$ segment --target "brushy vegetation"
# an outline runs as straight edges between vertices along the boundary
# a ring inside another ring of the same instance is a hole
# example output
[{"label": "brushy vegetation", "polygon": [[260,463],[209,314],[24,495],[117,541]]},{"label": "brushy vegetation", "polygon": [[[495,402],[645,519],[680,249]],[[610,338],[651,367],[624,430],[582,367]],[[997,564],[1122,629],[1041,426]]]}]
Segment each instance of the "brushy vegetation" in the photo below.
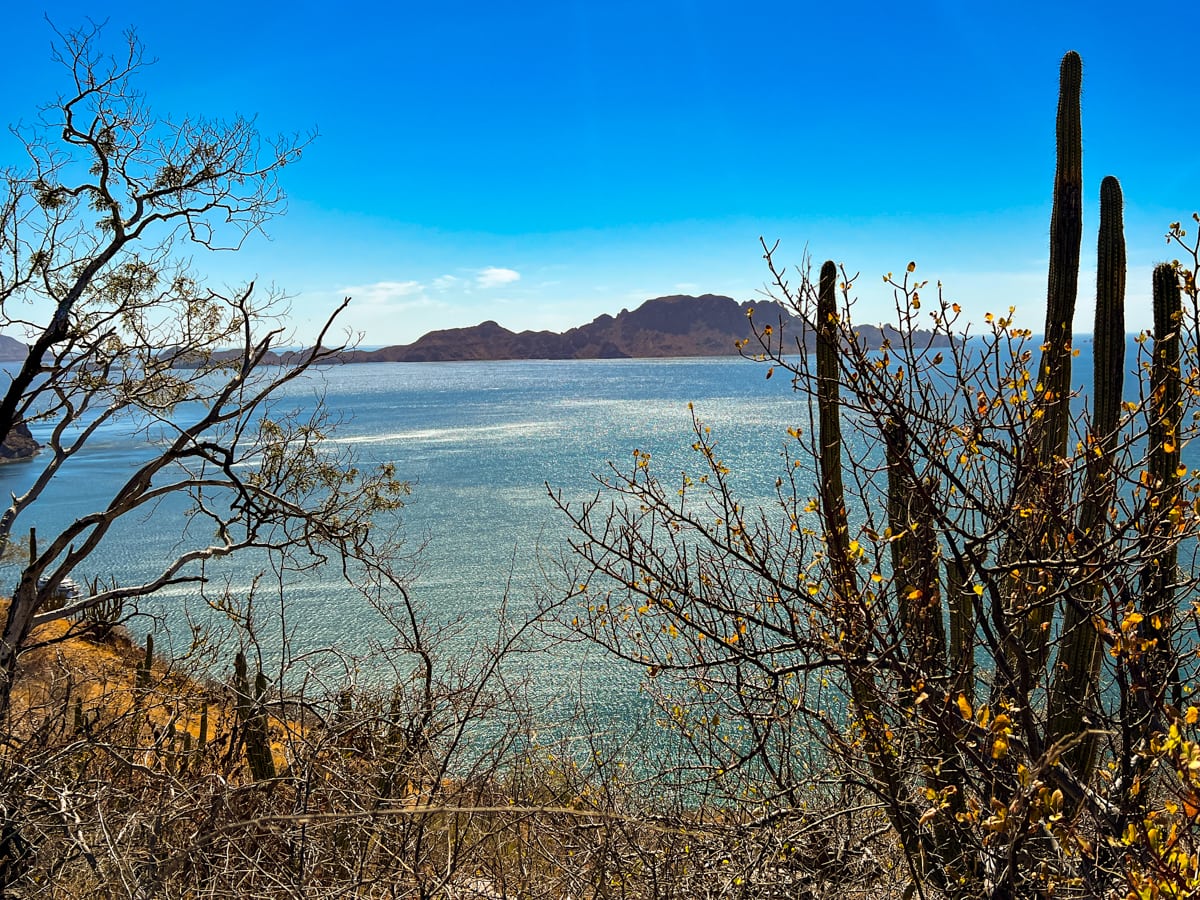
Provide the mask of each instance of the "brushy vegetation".
[{"label": "brushy vegetation", "polygon": [[1102,181],[1092,397],[1075,396],[1071,371],[1082,218],[1081,60],[1071,52],[1062,61],[1046,322],[1038,339],[1008,312],[989,316],[984,334],[967,339],[961,308],[914,273],[884,277],[896,297],[896,328],[881,346],[867,346],[853,328],[852,278],[828,260],[815,283],[804,268],[794,284],[764,244],[775,292],[816,336],[816,353],[807,355],[805,334],[785,333],[785,322],[755,322],[753,353],[810,399],[808,419],[792,426],[773,510],[744,507],[712,433],[697,422],[695,446],[703,467],[678,483],[661,481],[645,453],[628,470],[614,469],[592,502],[561,506],[576,525],[578,630],[623,658],[649,667],[662,702],[732,803],[753,803],[764,818],[804,813],[810,748],[822,746],[845,780],[876,801],[907,864],[912,894],[949,897],[1192,896],[1200,887],[1196,839],[1199,706],[1193,705],[1200,473],[1181,455],[1195,434],[1199,396],[1198,241],[1175,222],[1166,238],[1185,257],[1154,269],[1154,330],[1138,336],[1135,358],[1127,361],[1124,318],[1125,258],[1120,184],[1111,176]]},{"label": "brushy vegetation", "polygon": [[[864,346],[851,322],[853,280],[831,261],[792,282],[765,245],[775,292],[807,325],[817,349],[779,323],[751,322],[757,345],[742,347],[810,397],[808,422],[790,423],[774,507],[744,507],[712,433],[697,421],[698,472],[660,481],[647,453],[603,476],[596,496],[580,505],[553,495],[575,530],[565,589],[521,622],[500,611],[494,634],[470,644],[432,624],[407,591],[400,542],[385,526],[407,492],[390,465],[366,474],[327,448],[331,420],[264,419],[273,390],[332,350],[301,352],[283,372],[258,368],[275,336],[247,290],[225,298],[165,264],[179,236],[214,247],[218,225],[252,232],[279,204],[274,175],[300,148],[284,140],[261,163],[250,123],[157,122],[129,84],[142,62],[136,38],[116,61],[98,53],[96,29],[60,36],[73,90],[48,113],[68,147],[52,152],[45,135],[27,138],[34,169],[5,175],[3,324],[33,331],[33,352],[0,401],[0,432],[40,417],[56,425],[36,485],[0,518],[0,539],[12,551],[16,524],[110,410],[134,412],[163,451],[120,488],[110,508],[29,549],[0,637],[0,896],[557,898],[838,897],[1188,897],[1200,892],[1200,705],[1191,702],[1199,628],[1195,578],[1200,474],[1186,463],[1200,397],[1200,243],[1176,222],[1167,237],[1184,258],[1154,270],[1154,328],[1125,361],[1123,198],[1115,177],[1101,183],[1094,396],[1072,395],[1072,328],[1082,234],[1081,60],[1062,60],[1047,316],[1039,341],[1007,311],[969,340],[960,308],[908,271],[893,279],[898,321],[883,346]],[[300,566],[339,563],[391,629],[391,642],[370,651],[390,672],[372,688],[318,676],[308,661],[266,671],[249,597],[212,601],[237,627],[225,643],[203,637],[171,662],[132,642],[119,623],[160,586],[193,579],[194,563],[250,548]],[[544,635],[593,642],[642,673],[658,736],[616,742],[538,717],[511,665]],[[57,588],[120,518],[176,491],[214,534],[143,585],[98,584],[65,599]],[[15,313],[22,302],[49,315],[40,331]],[[204,411],[190,424],[174,417],[185,399]],[[160,244],[133,250],[160,225]]]},{"label": "brushy vegetation", "polygon": [[[648,775],[634,777],[618,759],[532,743],[512,690],[502,690],[493,672],[446,666],[432,680],[429,694],[409,679],[390,694],[365,692],[256,698],[275,772],[263,772],[239,706],[246,699],[235,670],[224,683],[185,678],[160,658],[146,668],[144,652],[117,630],[97,644],[70,637],[26,654],[2,757],[6,830],[0,843],[6,896],[243,897],[247,896],[480,897],[631,897],[774,896],[838,886],[841,894],[871,896],[896,878],[886,823],[830,801],[802,821],[752,822],[747,809],[684,807]],[[861,824],[874,832],[853,843],[847,837]],[[396,646],[391,656],[406,659],[406,648]],[[64,638],[62,627],[40,639]]]}]

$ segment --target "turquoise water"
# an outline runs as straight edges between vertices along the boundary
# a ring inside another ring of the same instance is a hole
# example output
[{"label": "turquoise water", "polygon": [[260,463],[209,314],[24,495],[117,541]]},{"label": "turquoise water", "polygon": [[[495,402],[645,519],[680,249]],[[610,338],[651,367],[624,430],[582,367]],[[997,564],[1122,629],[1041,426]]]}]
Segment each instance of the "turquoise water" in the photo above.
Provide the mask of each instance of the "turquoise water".
[{"label": "turquoise water", "polygon": [[[465,633],[493,630],[494,612],[506,596],[513,616],[531,613],[537,595],[555,591],[552,560],[565,549],[566,526],[547,495],[546,483],[576,498],[595,490],[594,477],[611,459],[626,467],[634,449],[652,452],[660,474],[697,469],[688,402],[721,439],[721,452],[733,462],[737,487],[750,496],[770,498],[788,426],[802,424],[806,401],[794,395],[785,379],[766,380],[764,366],[736,358],[710,359],[367,364],[323,369],[287,386],[278,399],[279,409],[311,409],[318,401],[345,420],[333,438],[357,454],[361,466],[394,461],[398,476],[413,483],[413,494],[401,514],[410,549],[421,547],[411,591],[436,623],[462,619]],[[36,525],[42,543],[74,517],[107,505],[116,484],[150,453],[144,441],[129,434],[127,424],[106,426],[55,479],[41,502],[16,527],[19,535]],[[386,627],[333,567],[285,579],[286,630],[295,651],[330,645],[364,651],[370,638],[387,639]],[[190,527],[177,506],[168,503],[132,519],[107,539],[74,577],[130,583],[145,577],[180,547],[180,534]],[[203,609],[194,586],[177,586],[141,608],[158,613],[177,647],[187,642],[186,621],[179,611]],[[216,566],[212,573],[236,595],[246,593],[262,560],[245,559]],[[0,490],[21,492],[40,468],[35,461],[0,467]],[[539,667],[559,675],[564,664],[579,661],[577,647],[547,651]],[[267,607],[259,611],[265,645],[282,639]],[[0,577],[15,580],[17,568],[10,562]]]},{"label": "turquoise water", "polygon": [[[288,385],[278,399],[278,408],[307,410],[319,403],[345,420],[333,439],[356,455],[361,466],[393,461],[399,476],[413,483],[413,495],[401,514],[403,531],[416,557],[411,593],[435,624],[459,622],[455,646],[466,647],[472,637],[494,633],[495,611],[507,600],[510,615],[518,619],[535,611],[539,596],[552,598],[564,587],[553,561],[565,552],[568,529],[547,494],[547,484],[572,498],[591,496],[610,459],[628,470],[634,449],[653,453],[654,468],[664,479],[702,467],[692,450],[691,402],[697,416],[712,428],[742,500],[770,505],[788,426],[807,426],[809,401],[793,393],[786,378],[766,379],[763,365],[736,358],[707,359],[368,364],[322,369]],[[336,568],[267,580],[259,611],[260,637],[269,652],[287,639],[294,654],[328,645],[364,655],[373,640],[388,641],[388,627]],[[70,519],[106,505],[115,487],[151,450],[123,424],[102,429],[89,446],[57,476],[41,502],[16,526],[19,535],[35,524],[43,542]],[[180,536],[190,526],[177,505],[166,504],[131,519],[103,543],[74,578],[133,582],[146,577],[181,547]],[[538,692],[564,689],[564,674],[593,666],[598,692],[618,703],[637,683],[620,682],[607,661],[585,657],[580,644],[551,646],[535,655],[530,670]],[[188,642],[186,611],[211,618],[194,585],[169,588],[158,601],[142,603],[178,649]],[[244,597],[264,560],[253,557],[224,562],[209,573],[235,597]],[[0,467],[0,490],[21,492],[40,468],[35,461]],[[1090,380],[1090,343],[1084,343],[1074,372],[1077,385]],[[17,566],[10,560],[0,578],[15,581]],[[151,625],[136,623],[139,635]]]}]

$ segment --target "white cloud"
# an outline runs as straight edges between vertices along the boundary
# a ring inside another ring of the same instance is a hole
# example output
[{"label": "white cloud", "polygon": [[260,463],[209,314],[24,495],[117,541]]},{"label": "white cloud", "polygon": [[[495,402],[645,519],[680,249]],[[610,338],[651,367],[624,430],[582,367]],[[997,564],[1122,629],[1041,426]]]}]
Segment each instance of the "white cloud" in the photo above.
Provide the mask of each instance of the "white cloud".
[{"label": "white cloud", "polygon": [[362,305],[386,305],[400,298],[411,298],[424,292],[424,286],[418,281],[380,281],[372,284],[341,287],[337,293],[351,297]]},{"label": "white cloud", "polygon": [[480,288],[490,288],[518,281],[521,277],[519,272],[512,269],[495,267],[488,267],[478,271],[476,282]]},{"label": "white cloud", "polygon": [[435,278],[432,284],[433,288],[439,291],[444,291],[452,289],[463,284],[464,280],[452,275],[447,274]]}]

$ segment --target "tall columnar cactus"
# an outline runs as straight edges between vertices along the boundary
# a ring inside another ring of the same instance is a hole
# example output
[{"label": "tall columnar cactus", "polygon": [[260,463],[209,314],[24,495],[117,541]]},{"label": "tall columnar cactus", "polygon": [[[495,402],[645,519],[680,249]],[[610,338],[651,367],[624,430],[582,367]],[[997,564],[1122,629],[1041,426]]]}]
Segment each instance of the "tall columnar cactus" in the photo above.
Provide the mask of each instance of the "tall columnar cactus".
[{"label": "tall columnar cactus", "polygon": [[[849,658],[860,658],[868,652],[870,638],[860,597],[856,563],[852,552],[842,473],[842,448],[839,357],[841,342],[836,292],[839,272],[834,261],[826,261],[821,269],[818,287],[816,334],[816,357],[817,373],[820,506],[832,577],[831,602],[843,634],[843,651]],[[872,773],[889,799],[892,812],[906,824],[896,828],[911,858],[926,858],[930,856],[916,824],[920,813],[908,797],[908,790],[899,771],[889,729],[883,719],[879,694],[871,671],[854,664],[847,673],[853,707],[862,729]]]},{"label": "tall columnar cactus", "polygon": [[[1118,179],[1108,175],[1101,184],[1094,339],[1093,403],[1091,427],[1087,443],[1087,471],[1077,527],[1077,543],[1091,566],[1100,566],[1108,512],[1115,497],[1116,482],[1112,472],[1123,393],[1125,361],[1124,307],[1126,283],[1126,250],[1123,229],[1122,191]],[[1066,758],[1071,769],[1086,783],[1095,759],[1096,735],[1088,733],[1088,713],[1094,708],[1102,650],[1093,617],[1100,611],[1101,582],[1087,584],[1083,596],[1073,596],[1064,611],[1063,640],[1050,699],[1048,734],[1050,742],[1066,741],[1072,745]]]},{"label": "tall columnar cactus", "polygon": [[253,692],[249,683],[247,662],[244,653],[239,651],[235,658],[235,685],[236,697],[235,706],[242,732],[242,739],[252,777],[255,781],[273,779],[276,774],[270,743],[266,716],[262,706],[266,691],[266,677],[260,670],[256,676]]},{"label": "tall columnar cactus", "polygon": [[836,297],[837,267],[833,261],[826,261],[821,268],[818,290],[816,334],[818,402],[819,406],[820,476],[821,504],[829,553],[834,565],[839,590],[846,590],[853,581],[853,569],[849,562],[849,538],[842,472],[842,442],[840,413],[839,360],[840,338],[837,323],[837,306]]},{"label": "tall columnar cactus", "polygon": [[1078,54],[1071,50],[1063,57],[1060,68],[1060,90],[1056,123],[1056,166],[1050,234],[1050,250],[1044,347],[1038,376],[1043,388],[1039,400],[1045,411],[1039,451],[1039,465],[1050,466],[1055,457],[1065,457],[1070,418],[1071,358],[1072,325],[1077,297],[1082,227],[1082,145],[1080,108],[1082,65]]},{"label": "tall columnar cactus", "polygon": [[910,658],[915,664],[923,679],[940,679],[946,669],[946,641],[943,606],[941,601],[935,515],[927,487],[916,476],[906,427],[902,421],[891,417],[883,426],[888,472],[888,519],[891,536],[892,582],[905,633]]},{"label": "tall columnar cactus", "polygon": [[1174,676],[1170,643],[1176,608],[1177,559],[1176,524],[1180,517],[1180,434],[1181,405],[1180,344],[1181,302],[1178,276],[1172,263],[1162,263],[1153,272],[1154,349],[1152,363],[1148,458],[1149,489],[1147,522],[1143,529],[1146,564],[1142,579],[1143,617],[1140,631],[1149,644],[1135,679],[1141,702],[1157,721],[1163,693]]},{"label": "tall columnar cactus", "polygon": [[1126,251],[1123,227],[1123,196],[1119,181],[1111,175],[1102,180],[1100,199],[1100,218],[1097,263],[1097,295],[1094,334],[1094,368],[1093,435],[1099,443],[1100,455],[1109,460],[1117,445],[1117,431],[1123,394],[1126,340],[1124,318],[1124,306],[1126,283]]},{"label": "tall columnar cactus", "polygon": [[[1057,556],[1061,529],[1055,521],[1065,506],[1065,480],[1059,460],[1066,456],[1070,421],[1072,326],[1077,296],[1082,223],[1082,148],[1080,102],[1082,67],[1079,55],[1072,50],[1063,57],[1060,68],[1060,89],[1056,122],[1056,165],[1050,233],[1050,248],[1045,335],[1038,375],[1025,478],[1017,487],[1017,503],[1026,519],[1006,553],[1009,558],[1033,559]],[[1046,659],[1053,607],[1043,599],[1051,594],[1052,574],[1032,567],[1023,573],[1011,599],[1013,637],[1007,650],[1018,670],[1041,667]]]}]

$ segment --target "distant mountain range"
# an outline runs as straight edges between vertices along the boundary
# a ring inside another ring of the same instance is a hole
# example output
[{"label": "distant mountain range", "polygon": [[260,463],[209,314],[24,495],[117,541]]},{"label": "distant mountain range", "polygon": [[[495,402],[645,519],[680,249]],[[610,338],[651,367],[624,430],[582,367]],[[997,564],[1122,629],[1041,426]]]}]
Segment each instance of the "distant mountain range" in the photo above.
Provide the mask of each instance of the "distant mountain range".
[{"label": "distant mountain range", "polygon": [[0,335],[0,362],[24,361],[28,353],[29,348],[25,343],[8,336]]},{"label": "distant mountain range", "polygon": [[[780,304],[771,301],[738,303],[730,297],[707,294],[700,296],[674,295],[648,300],[633,311],[623,310],[616,316],[601,315],[590,323],[560,333],[545,331],[513,332],[490,320],[472,327],[432,331],[410,344],[385,347],[374,351],[350,350],[338,356],[344,363],[532,359],[587,359],[716,356],[737,355],[736,341],[753,339],[748,312],[752,307],[758,327],[783,324],[794,348],[794,338],[802,335],[809,350],[813,341],[800,320]],[[885,332],[878,327],[859,327],[860,336],[870,345],[878,345]],[[946,343],[940,335],[936,343]]]},{"label": "distant mountain range", "polygon": [[[708,294],[698,297],[676,295],[649,300],[633,311],[623,310],[616,316],[601,315],[590,323],[559,333],[548,331],[512,332],[491,320],[472,327],[432,331],[410,344],[386,347],[375,351],[350,351],[343,355],[346,362],[386,361],[390,362],[468,360],[637,358],[728,355],[737,353],[734,342],[752,335],[746,313],[752,304],[739,304],[730,298]],[[784,308],[770,302],[756,305],[756,317],[760,323],[777,323]]]},{"label": "distant mountain range", "polygon": [[[740,303],[726,296],[707,294],[700,296],[674,295],[647,300],[633,311],[623,310],[615,316],[604,314],[589,323],[561,333],[549,331],[510,331],[492,320],[470,327],[431,331],[410,344],[390,346],[375,350],[347,350],[329,360],[336,363],[461,361],[492,360],[646,358],[738,355],[737,342],[750,339],[749,353],[756,347],[748,313],[753,307],[756,326],[783,327],[788,346],[793,350],[799,337],[810,351],[814,340],[802,321],[777,302]],[[896,334],[892,327],[860,326],[857,331],[867,346],[878,346],[885,336]],[[18,341],[0,335],[0,361],[24,358],[27,348]],[[264,364],[286,364],[304,351],[285,351],[267,354]],[[223,351],[201,359],[196,356],[193,365],[219,364],[235,356],[235,351]],[[944,335],[928,335],[932,346],[943,346],[949,342]]]}]

